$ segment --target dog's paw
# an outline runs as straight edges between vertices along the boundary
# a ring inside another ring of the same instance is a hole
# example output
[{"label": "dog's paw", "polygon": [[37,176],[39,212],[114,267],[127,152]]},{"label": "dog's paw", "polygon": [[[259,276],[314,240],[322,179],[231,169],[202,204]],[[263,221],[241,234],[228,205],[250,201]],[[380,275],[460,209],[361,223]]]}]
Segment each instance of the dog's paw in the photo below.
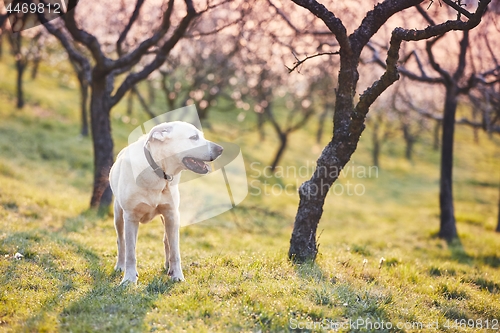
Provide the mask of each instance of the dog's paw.
[{"label": "dog's paw", "polygon": [[138,279],[138,275],[137,273],[133,274],[128,274],[126,273],[123,279],[120,284],[121,285],[136,284]]},{"label": "dog's paw", "polygon": [[169,271],[168,274],[173,282],[180,282],[185,280],[182,271],[178,272]]},{"label": "dog's paw", "polygon": [[125,270],[124,265],[122,265],[116,264],[114,268],[114,271],[119,272],[124,272]]}]

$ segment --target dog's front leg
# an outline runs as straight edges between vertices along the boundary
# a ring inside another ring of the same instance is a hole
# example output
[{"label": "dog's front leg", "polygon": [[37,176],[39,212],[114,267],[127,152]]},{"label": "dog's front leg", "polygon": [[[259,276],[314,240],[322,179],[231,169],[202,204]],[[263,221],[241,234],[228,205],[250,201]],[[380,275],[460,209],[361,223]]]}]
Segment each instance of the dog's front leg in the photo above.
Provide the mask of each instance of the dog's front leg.
[{"label": "dog's front leg", "polygon": [[136,245],[139,225],[139,221],[135,220],[129,214],[125,214],[124,218],[125,244],[125,272],[124,277],[121,284],[128,282],[136,283],[138,278],[136,263]]},{"label": "dog's front leg", "polygon": [[[183,281],[184,278],[181,266],[180,247],[179,242],[179,238],[180,218],[178,210],[174,209],[172,211],[163,213],[163,216],[165,220],[165,236],[164,241],[166,238],[165,248],[166,256],[166,264],[168,262],[168,267],[166,266],[168,273],[171,277],[173,281]],[[169,249],[167,252],[167,243]]]},{"label": "dog's front leg", "polygon": [[166,226],[165,219],[163,215],[160,215],[162,222],[164,226],[164,238],[163,238],[165,254],[165,267],[168,272],[169,269],[169,263],[170,251],[170,247],[166,230]]},{"label": "dog's front leg", "polygon": [[123,210],[115,199],[114,208],[114,219],[115,227],[117,235],[117,247],[118,253],[117,258],[117,262],[115,266],[115,270],[120,271],[125,271],[125,246],[124,227]]}]

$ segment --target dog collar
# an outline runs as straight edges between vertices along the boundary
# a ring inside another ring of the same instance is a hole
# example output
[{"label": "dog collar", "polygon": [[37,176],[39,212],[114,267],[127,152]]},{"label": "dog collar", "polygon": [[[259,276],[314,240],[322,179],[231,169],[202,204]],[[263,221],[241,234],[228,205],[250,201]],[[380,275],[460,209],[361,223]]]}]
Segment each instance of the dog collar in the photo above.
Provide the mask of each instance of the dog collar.
[{"label": "dog collar", "polygon": [[152,156],[150,151],[144,145],[144,151],[146,159],[156,175],[160,178],[162,178],[170,182],[171,181],[173,180],[173,176],[166,174],[161,168],[154,160]]}]

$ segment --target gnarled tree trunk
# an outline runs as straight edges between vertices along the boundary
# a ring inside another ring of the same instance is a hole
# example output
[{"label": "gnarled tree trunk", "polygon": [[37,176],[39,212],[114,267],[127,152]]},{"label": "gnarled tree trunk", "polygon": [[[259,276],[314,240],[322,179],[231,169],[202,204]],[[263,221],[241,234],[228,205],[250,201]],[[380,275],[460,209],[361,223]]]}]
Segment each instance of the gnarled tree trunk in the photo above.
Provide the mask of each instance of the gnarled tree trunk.
[{"label": "gnarled tree trunk", "polygon": [[354,109],[353,101],[357,82],[359,77],[357,69],[358,63],[358,57],[349,50],[341,50],[341,62],[338,82],[343,82],[338,86],[334,118],[334,133],[333,137],[321,154],[317,162],[317,167],[312,177],[301,185],[299,189],[299,205],[290,242],[289,257],[296,262],[302,262],[315,259],[318,252],[316,241],[316,230],[323,212],[323,207],[326,196],[333,182],[338,178],[340,171],[347,163],[354,152],[364,127],[363,121],[352,127],[352,133],[350,133],[351,124],[348,120]]},{"label": "gnarled tree trunk", "polygon": [[[332,139],[322,152],[317,162],[317,167],[311,178],[302,184],[299,190],[299,205],[290,242],[289,258],[296,262],[302,262],[315,259],[318,251],[316,240],[317,226],[322,215],[325,198],[332,184],[338,177],[340,171],[350,159],[355,150],[364,126],[365,117],[374,101],[392,84],[399,78],[397,64],[402,41],[418,41],[441,35],[450,30],[468,30],[478,25],[487,7],[489,0],[480,1],[475,13],[468,13],[468,22],[464,22],[459,19],[438,24],[433,22],[424,30],[396,28],[392,31],[390,45],[387,54],[385,73],[359,96],[359,102],[354,107],[354,98],[359,75],[357,69],[361,51],[371,38],[392,15],[407,8],[421,4],[419,0],[382,1],[367,13],[360,26],[351,35],[347,35],[347,30],[340,19],[323,5],[313,0],[292,0],[297,4],[305,8],[322,20],[336,38],[339,44],[340,66],[334,118],[334,131]],[[450,100],[450,111],[454,100]],[[455,117],[454,113],[448,117]],[[451,152],[452,146],[447,151]]]},{"label": "gnarled tree trunk", "polygon": [[108,91],[106,84],[106,77],[99,79],[94,79],[91,86],[91,104],[90,108],[91,116],[91,123],[94,153],[94,184],[91,202],[91,208],[106,208],[110,206],[112,199],[112,193],[109,184],[109,172],[113,162],[113,142],[111,134],[110,116],[111,104]]}]

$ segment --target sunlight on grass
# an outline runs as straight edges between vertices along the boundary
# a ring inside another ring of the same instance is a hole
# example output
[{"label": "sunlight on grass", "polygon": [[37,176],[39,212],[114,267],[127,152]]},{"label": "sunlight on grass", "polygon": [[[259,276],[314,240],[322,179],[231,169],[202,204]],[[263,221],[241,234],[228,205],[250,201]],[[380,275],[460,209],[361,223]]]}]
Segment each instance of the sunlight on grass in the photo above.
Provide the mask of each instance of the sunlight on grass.
[{"label": "sunlight on grass", "polygon": [[[15,111],[12,64],[1,62],[0,67],[0,117],[0,270],[0,331],[133,332],[178,331],[199,332],[286,331],[296,325],[329,319],[339,324],[360,318],[373,321],[438,323],[443,331],[450,320],[491,320],[500,318],[500,236],[495,232],[498,196],[499,140],[480,134],[480,145],[473,143],[471,130],[458,127],[455,167],[455,205],[460,241],[449,244],[435,237],[439,221],[438,199],[439,155],[425,142],[417,144],[414,163],[404,160],[401,139],[389,143],[376,173],[366,177],[348,174],[337,182],[345,191],[349,184],[362,186],[363,194],[329,193],[318,232],[320,251],[316,264],[292,265],[286,256],[298,200],[297,188],[310,174],[321,148],[312,139],[317,124],[311,122],[303,132],[294,133],[281,165],[299,167],[307,164],[306,174],[275,177],[263,173],[277,147],[272,127],[266,127],[267,139],[261,143],[253,131],[240,131],[232,124],[238,113],[212,111],[207,137],[215,141],[231,141],[241,146],[247,165],[250,194],[240,206],[213,219],[181,229],[181,245],[186,282],[172,284],[163,267],[163,228],[158,218],[140,228],[137,251],[139,282],[136,286],[118,286],[122,275],[113,271],[116,258],[115,232],[111,216],[100,217],[87,209],[92,180],[92,151],[90,139],[79,136],[78,94],[70,72],[68,77],[53,76],[52,69],[46,65],[40,69],[40,83],[27,81],[27,106],[21,111]],[[138,108],[129,119],[123,117],[125,108],[122,102],[111,114],[116,153],[126,145],[128,133],[145,117]],[[349,166],[370,167],[370,136],[365,134]],[[290,184],[290,193],[264,193],[275,185],[275,190]],[[251,114],[239,125],[250,129],[254,121]],[[154,110],[160,113],[163,107],[159,98]],[[471,327],[462,332],[475,332]],[[420,331],[412,328],[399,331]]]}]

